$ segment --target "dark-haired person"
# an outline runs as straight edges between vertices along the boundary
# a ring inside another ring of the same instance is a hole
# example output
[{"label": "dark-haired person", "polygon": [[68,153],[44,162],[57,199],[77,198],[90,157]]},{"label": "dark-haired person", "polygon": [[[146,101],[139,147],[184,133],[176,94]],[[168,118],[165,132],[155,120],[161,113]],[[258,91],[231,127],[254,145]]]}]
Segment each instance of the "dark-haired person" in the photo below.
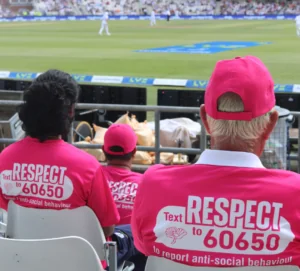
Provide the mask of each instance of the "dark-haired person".
[{"label": "dark-haired person", "polygon": [[112,239],[117,242],[119,250],[118,251],[118,263],[128,259],[129,255],[134,256],[128,260],[134,262],[136,271],[140,271],[144,270],[146,262],[146,257],[137,251],[134,245],[130,224],[133,207],[137,190],[141,180],[142,174],[131,171],[132,163],[136,151],[137,137],[132,128],[126,124],[113,124],[108,129],[105,135],[103,149],[108,164],[103,170],[108,182],[120,215],[120,221],[115,230],[115,234]]},{"label": "dark-haired person", "polygon": [[103,150],[107,160],[107,166],[103,168],[104,173],[109,183],[120,217],[119,225],[126,224],[130,224],[131,219],[131,215],[136,194],[142,175],[142,174],[131,171],[132,163],[136,151],[137,137],[132,128],[126,124],[114,124],[109,127],[105,135]]},{"label": "dark-haired person", "polygon": [[24,102],[19,109],[19,116],[27,136],[23,139],[7,147],[0,155],[0,208],[6,210],[9,199],[24,207],[47,209],[71,209],[87,205],[95,212],[107,237],[111,236],[114,231],[114,225],[119,222],[119,215],[107,182],[103,174],[102,167],[95,158],[67,143],[62,140],[69,132],[74,115],[76,102],[79,94],[80,88],[76,82],[69,74],[56,70],[50,70],[36,78],[24,93]]}]

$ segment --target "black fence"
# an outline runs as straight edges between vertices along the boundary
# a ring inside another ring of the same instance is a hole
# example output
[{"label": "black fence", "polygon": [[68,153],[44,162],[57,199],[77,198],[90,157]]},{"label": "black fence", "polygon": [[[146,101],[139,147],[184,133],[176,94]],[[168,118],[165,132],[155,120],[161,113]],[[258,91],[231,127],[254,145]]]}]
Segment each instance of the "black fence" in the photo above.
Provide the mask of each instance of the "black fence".
[{"label": "black fence", "polygon": [[[143,87],[123,86],[112,86],[92,84],[80,84],[82,90],[79,99],[79,103],[102,104],[147,105],[147,88]],[[157,92],[157,105],[162,106],[194,107],[198,107],[204,103],[204,90],[175,89],[165,88],[159,88]],[[75,119],[79,121],[84,120],[90,123],[101,123],[108,120],[113,122],[115,121],[126,112],[124,111],[109,111],[96,109],[94,110],[77,110]],[[291,111],[300,111],[300,93],[290,93],[276,92],[276,104]],[[31,83],[31,81],[4,79],[0,79],[0,91],[10,91],[16,91],[15,97],[21,97],[20,92],[25,90]],[[181,117],[186,117],[196,121],[199,120],[199,113],[166,112],[162,112],[160,117],[161,119]],[[132,111],[129,113],[136,115],[138,120],[141,121],[147,119],[147,113],[139,111]],[[293,128],[298,128],[298,122],[294,122]],[[12,95],[12,92],[7,92],[7,95]],[[9,100],[17,100],[18,98],[10,99]]]}]

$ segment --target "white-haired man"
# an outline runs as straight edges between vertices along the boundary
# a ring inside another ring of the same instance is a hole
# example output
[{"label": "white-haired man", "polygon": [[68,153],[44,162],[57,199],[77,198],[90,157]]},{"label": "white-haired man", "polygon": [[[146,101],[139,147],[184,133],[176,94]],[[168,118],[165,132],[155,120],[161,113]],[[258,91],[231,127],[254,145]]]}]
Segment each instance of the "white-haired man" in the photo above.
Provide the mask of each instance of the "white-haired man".
[{"label": "white-haired man", "polygon": [[136,248],[144,254],[161,257],[192,266],[217,266],[228,267],[243,266],[300,265],[300,176],[296,173],[280,170],[271,170],[264,168],[259,158],[263,151],[265,143],[277,122],[278,114],[274,109],[275,104],[274,85],[271,75],[262,62],[256,57],[249,56],[218,62],[212,75],[205,94],[205,104],[200,108],[201,117],[206,129],[211,134],[211,150],[205,150],[196,164],[188,166],[154,166],[145,173],[138,190],[132,216],[132,227]]},{"label": "white-haired man", "polygon": [[296,16],[295,20],[296,22],[296,26],[297,36],[300,37],[300,15]]}]

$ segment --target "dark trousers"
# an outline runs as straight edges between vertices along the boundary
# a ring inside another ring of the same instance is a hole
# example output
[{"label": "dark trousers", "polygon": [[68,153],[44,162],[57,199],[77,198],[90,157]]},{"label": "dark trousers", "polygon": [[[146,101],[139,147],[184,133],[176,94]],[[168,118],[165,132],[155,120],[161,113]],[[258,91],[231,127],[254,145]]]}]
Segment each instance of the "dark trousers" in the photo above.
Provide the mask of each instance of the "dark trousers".
[{"label": "dark trousers", "polygon": [[122,226],[117,226],[114,233],[112,237],[112,240],[116,242],[118,250],[117,255],[118,264],[122,264],[126,261],[133,262],[135,265],[135,271],[144,271],[147,259],[148,258],[141,253],[135,248],[134,243],[133,237],[130,225],[120,225]]},{"label": "dark trousers", "polygon": [[170,15],[167,15],[167,21],[170,21]]}]

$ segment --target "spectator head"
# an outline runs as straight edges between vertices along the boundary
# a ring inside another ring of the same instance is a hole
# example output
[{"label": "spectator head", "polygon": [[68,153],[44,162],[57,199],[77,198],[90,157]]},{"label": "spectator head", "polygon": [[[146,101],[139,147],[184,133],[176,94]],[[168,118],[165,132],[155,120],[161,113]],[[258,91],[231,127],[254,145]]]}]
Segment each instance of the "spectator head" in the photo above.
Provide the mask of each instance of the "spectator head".
[{"label": "spectator head", "polygon": [[265,144],[277,122],[278,114],[274,109],[275,103],[274,84],[271,76],[268,70],[258,57],[248,56],[243,58],[238,57],[231,60],[224,60],[217,63],[209,82],[205,94],[205,103],[201,107],[200,111],[201,117],[207,131],[211,136],[211,145],[213,149],[235,151],[252,152],[259,156],[262,154]]},{"label": "spectator head", "polygon": [[105,134],[104,141],[103,150],[107,160],[108,164],[115,165],[131,167],[132,161],[136,152],[137,137],[133,130],[129,125],[125,124],[114,124],[110,126]]},{"label": "spectator head", "polygon": [[79,95],[80,87],[70,75],[64,72],[57,70],[50,70],[37,77],[24,93],[24,102],[19,109],[19,115],[20,119],[23,123],[23,129],[27,135],[38,139],[42,142],[48,139],[53,139],[62,137],[66,137],[70,130],[71,124],[73,120],[75,112],[75,104]]}]

